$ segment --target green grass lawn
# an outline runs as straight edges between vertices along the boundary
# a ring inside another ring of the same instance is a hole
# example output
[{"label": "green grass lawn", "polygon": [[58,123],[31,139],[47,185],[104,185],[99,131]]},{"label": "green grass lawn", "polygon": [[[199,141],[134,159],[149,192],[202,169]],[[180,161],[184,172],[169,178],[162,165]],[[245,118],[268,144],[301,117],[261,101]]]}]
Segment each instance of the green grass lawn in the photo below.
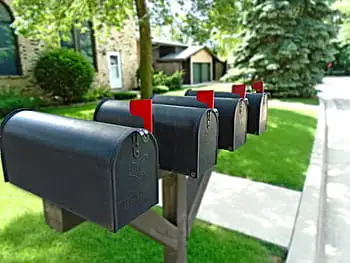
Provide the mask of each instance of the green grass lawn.
[{"label": "green grass lawn", "polygon": [[[74,229],[64,234],[54,233],[44,222],[42,211],[42,204],[40,199],[10,185],[0,182],[0,263],[7,263],[58,262],[62,263],[75,262],[162,262],[162,246],[128,227],[123,228],[119,233],[113,234],[91,223],[85,223]],[[305,172],[307,168],[313,141],[316,124],[316,112],[312,109],[303,109],[299,107],[293,110],[288,107],[284,108],[271,106],[269,110],[269,127],[267,132],[261,136],[248,136],[248,140],[246,145],[234,153],[221,151],[216,169],[221,172],[300,190],[303,184]],[[283,257],[284,251],[276,247],[246,236],[211,225],[197,221],[188,243],[188,261],[201,263],[222,262],[253,263],[272,262],[273,257]],[[87,119],[91,119],[97,102],[70,107],[48,108],[42,111],[66,116]]]},{"label": "green grass lawn", "polygon": [[262,182],[285,187],[297,190],[302,190],[305,178],[305,174],[309,164],[310,156],[312,149],[317,122],[315,111],[298,109],[294,110],[270,107],[268,113],[268,130],[260,136],[248,135],[246,145],[234,152],[220,151],[216,168],[218,172]]},{"label": "green grass lawn", "polygon": [[319,99],[317,98],[283,98],[279,99],[280,101],[287,102],[298,103],[310,105],[318,105],[319,103]]},{"label": "green grass lawn", "polygon": [[[129,227],[124,228],[116,234],[111,233],[104,229],[92,223],[84,223],[69,232],[62,234],[51,230],[44,222],[42,211],[42,203],[40,199],[34,196],[0,180],[0,263],[102,263],[117,262],[124,263],[162,262],[162,246],[152,240]],[[243,235],[201,222],[197,221],[188,242],[188,263],[208,263],[221,262],[233,263],[272,263],[272,256],[284,257],[284,251],[276,247]],[[3,173],[0,169],[0,178]]]},{"label": "green grass lawn", "polygon": [[95,109],[98,102],[93,102],[91,103],[83,104],[74,106],[62,107],[53,107],[44,109],[41,111],[49,113],[63,116],[76,118],[88,120],[92,120]]}]

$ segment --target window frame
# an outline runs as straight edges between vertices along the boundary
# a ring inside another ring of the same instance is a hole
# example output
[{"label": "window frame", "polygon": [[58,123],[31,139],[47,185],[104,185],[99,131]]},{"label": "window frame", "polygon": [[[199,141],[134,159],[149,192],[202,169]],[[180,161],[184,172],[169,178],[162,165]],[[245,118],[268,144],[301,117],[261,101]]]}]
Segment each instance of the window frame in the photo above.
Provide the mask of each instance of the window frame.
[{"label": "window frame", "polygon": [[[93,28],[93,26],[91,22],[88,22],[88,26],[90,30],[91,46],[92,50],[93,62],[93,66],[96,71],[98,71],[97,54],[96,47],[95,32]],[[72,41],[73,47],[75,51],[81,53],[80,38],[80,33],[77,29],[73,27],[71,31]],[[60,43],[60,44],[62,48],[62,39]]]},{"label": "window frame", "polygon": [[[13,29],[8,23],[9,23],[9,21],[1,20],[1,17],[0,20],[0,24],[3,24],[9,27],[13,36],[15,49],[15,60],[16,74],[10,75],[4,75],[0,74],[0,79],[1,77],[12,76],[23,76],[23,72],[22,67],[20,53],[18,42],[18,35],[16,35]],[[0,5],[2,5],[8,13],[10,17],[11,20],[10,23],[13,23],[14,19],[13,13],[8,5],[2,1],[1,0]]]}]

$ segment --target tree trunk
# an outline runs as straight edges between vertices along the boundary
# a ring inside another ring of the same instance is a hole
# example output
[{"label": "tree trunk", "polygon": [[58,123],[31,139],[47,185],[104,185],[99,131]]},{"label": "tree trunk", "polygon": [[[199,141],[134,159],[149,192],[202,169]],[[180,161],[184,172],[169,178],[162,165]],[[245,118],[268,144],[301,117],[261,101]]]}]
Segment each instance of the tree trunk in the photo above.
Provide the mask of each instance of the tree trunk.
[{"label": "tree trunk", "polygon": [[146,98],[150,98],[152,94],[152,43],[151,34],[150,19],[146,4],[146,0],[135,0],[136,4],[139,27],[140,37],[140,66],[139,71],[141,82],[141,98],[145,99]]}]

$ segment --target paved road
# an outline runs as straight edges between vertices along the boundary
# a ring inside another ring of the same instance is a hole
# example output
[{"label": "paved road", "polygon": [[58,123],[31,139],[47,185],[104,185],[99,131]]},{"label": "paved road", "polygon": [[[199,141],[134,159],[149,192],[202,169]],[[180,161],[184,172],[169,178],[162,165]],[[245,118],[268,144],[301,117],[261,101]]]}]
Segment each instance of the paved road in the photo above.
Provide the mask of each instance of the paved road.
[{"label": "paved road", "polygon": [[328,78],[322,86],[323,91],[321,96],[326,100],[326,109],[328,134],[327,161],[328,165],[326,181],[326,199],[324,219],[324,263],[346,263],[350,262],[350,78]]}]

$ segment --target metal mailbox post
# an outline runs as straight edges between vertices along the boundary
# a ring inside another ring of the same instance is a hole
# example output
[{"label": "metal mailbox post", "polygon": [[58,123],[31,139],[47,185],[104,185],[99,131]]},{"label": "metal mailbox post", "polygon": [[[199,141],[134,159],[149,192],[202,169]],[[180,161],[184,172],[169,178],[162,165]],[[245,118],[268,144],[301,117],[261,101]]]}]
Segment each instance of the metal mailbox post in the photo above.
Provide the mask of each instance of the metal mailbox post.
[{"label": "metal mailbox post", "polygon": [[64,209],[68,215],[75,214],[70,218],[78,224],[77,216],[98,224],[113,232],[116,232],[158,203],[158,148],[154,136],[145,130],[68,118],[26,110],[22,110],[8,115],[1,125],[1,154],[5,180],[46,200],[45,211],[49,212],[56,206]]},{"label": "metal mailbox post", "polygon": [[[247,106],[243,99],[216,98],[214,98],[215,109],[216,108],[218,112],[219,122],[219,149],[234,151],[246,143],[247,120],[248,116],[247,110]],[[197,98],[190,96],[183,97],[173,96],[156,95],[152,97],[153,104],[159,104],[183,106],[192,107],[199,107],[204,108],[208,105],[199,101],[197,95]],[[200,92],[196,94],[200,96]]]}]

